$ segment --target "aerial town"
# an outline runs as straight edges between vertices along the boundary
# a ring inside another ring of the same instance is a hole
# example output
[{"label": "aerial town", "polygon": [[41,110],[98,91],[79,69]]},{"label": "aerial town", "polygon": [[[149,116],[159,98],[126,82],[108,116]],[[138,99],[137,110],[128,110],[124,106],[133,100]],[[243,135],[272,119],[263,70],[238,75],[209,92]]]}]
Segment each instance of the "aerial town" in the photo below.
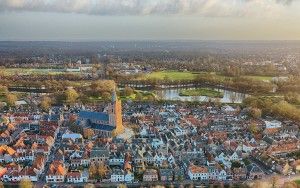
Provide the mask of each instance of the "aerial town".
[{"label": "aerial town", "polygon": [[300,0],[0,0],[0,188],[290,188],[300,188]]},{"label": "aerial town", "polygon": [[[50,187],[75,185],[80,186],[92,185],[119,187],[123,186],[136,187],[158,185],[181,187],[206,186],[219,186],[254,187],[263,182],[278,187],[298,180],[300,175],[300,163],[299,154],[300,148],[299,111],[291,107],[295,93],[288,93],[279,99],[274,95],[282,95],[280,82],[274,79],[280,79],[288,85],[292,82],[283,71],[281,65],[273,71],[279,71],[284,76],[243,78],[239,76],[240,80],[252,81],[261,86],[256,86],[259,93],[251,93],[251,86],[242,89],[240,82],[229,85],[224,81],[222,85],[211,80],[206,79],[203,87],[203,79],[211,76],[220,77],[226,74],[198,73],[197,77],[187,79],[192,70],[177,71],[140,64],[134,66],[128,63],[114,63],[111,58],[108,63],[99,62],[102,66],[95,68],[94,64],[75,61],[72,68],[58,74],[30,73],[25,71],[42,71],[42,68],[29,67],[18,68],[18,72],[6,73],[17,68],[9,67],[3,69],[1,93],[2,104],[0,114],[0,178],[4,185],[32,184],[39,187],[46,186]],[[31,76],[35,76],[37,80],[41,79],[40,84],[44,84],[42,80],[47,77],[56,80],[63,80],[62,92],[51,92],[53,85],[36,85],[32,87],[8,84],[5,80],[15,79],[15,83],[24,83]],[[148,77],[150,81],[137,80],[136,77],[146,75],[157,76],[155,82]],[[255,65],[247,63],[248,69],[252,66],[268,67],[270,63]],[[167,93],[173,95],[175,86],[178,95],[174,98]],[[108,67],[112,69],[111,73],[102,72]],[[269,85],[276,86],[276,91],[270,89]],[[77,81],[85,84],[78,86],[74,85]],[[74,67],[91,67],[83,70]],[[144,92],[142,87],[151,88]],[[181,74],[186,78],[178,80]],[[235,74],[227,78],[235,79]],[[71,69],[77,73],[70,74]],[[267,92],[270,97],[264,97]],[[285,108],[284,112],[279,110]]]},{"label": "aerial town", "polygon": [[[55,107],[47,114],[40,114],[29,112],[1,113],[1,145],[0,149],[1,175],[2,181],[15,183],[25,178],[40,184],[59,184],[69,183],[82,184],[87,182],[107,184],[111,183],[118,184],[126,183],[132,185],[141,183],[146,185],[150,182],[179,184],[184,183],[206,184],[231,183],[241,183],[251,180],[271,178],[276,174],[291,178],[299,173],[300,161],[291,153],[299,151],[300,142],[299,137],[299,124],[292,121],[279,121],[271,118],[254,120],[248,117],[248,112],[237,107],[228,105],[219,106],[206,104],[189,106],[177,104],[157,104],[129,103],[123,104],[123,109],[119,109],[121,104],[119,100],[113,96],[111,103],[104,107],[104,112],[91,111],[78,107],[79,114]],[[81,128],[82,132],[75,131],[69,126],[70,122]],[[94,110],[101,107],[94,106]]]}]

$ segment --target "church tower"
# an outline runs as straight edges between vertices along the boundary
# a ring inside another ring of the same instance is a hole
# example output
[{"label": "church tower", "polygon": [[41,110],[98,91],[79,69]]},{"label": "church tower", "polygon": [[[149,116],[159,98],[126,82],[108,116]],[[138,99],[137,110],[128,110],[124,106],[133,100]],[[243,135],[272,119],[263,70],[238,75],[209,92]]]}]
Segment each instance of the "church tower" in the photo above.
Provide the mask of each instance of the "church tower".
[{"label": "church tower", "polygon": [[124,129],[122,119],[122,105],[121,100],[118,99],[117,95],[115,90],[114,89],[112,96],[112,101],[110,107],[108,111],[110,119],[111,124],[114,126],[115,126],[115,135],[116,135],[120,134],[124,132]]}]

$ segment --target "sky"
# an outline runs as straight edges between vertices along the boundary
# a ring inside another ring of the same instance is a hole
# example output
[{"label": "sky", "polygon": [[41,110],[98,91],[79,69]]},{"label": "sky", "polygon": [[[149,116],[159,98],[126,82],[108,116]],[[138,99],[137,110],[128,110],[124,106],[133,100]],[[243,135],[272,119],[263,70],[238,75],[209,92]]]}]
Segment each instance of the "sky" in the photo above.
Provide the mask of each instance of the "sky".
[{"label": "sky", "polygon": [[88,41],[131,40],[300,40],[300,0],[0,0],[0,40],[48,41]]}]

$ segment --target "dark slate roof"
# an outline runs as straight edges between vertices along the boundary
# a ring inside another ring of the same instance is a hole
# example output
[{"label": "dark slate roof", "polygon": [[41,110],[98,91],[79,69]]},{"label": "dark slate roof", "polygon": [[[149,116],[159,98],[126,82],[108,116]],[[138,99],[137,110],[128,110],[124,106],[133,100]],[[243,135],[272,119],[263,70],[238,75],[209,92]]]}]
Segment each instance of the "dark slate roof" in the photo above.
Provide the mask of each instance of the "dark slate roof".
[{"label": "dark slate roof", "polygon": [[92,158],[95,157],[103,157],[101,156],[109,157],[109,151],[103,148],[93,148],[91,151],[90,157]]},{"label": "dark slate roof", "polygon": [[173,170],[171,169],[159,169],[161,177],[162,176],[173,176]]},{"label": "dark slate roof", "polygon": [[43,115],[41,119],[45,121],[49,121],[47,120],[54,121],[59,121],[60,119],[60,115],[59,114],[55,114],[49,115],[50,114],[47,114]]},{"label": "dark slate roof", "polygon": [[112,170],[112,174],[117,175],[124,175],[124,171],[120,169],[116,169],[116,168]]},{"label": "dark slate roof", "polygon": [[267,136],[265,136],[264,135],[263,140],[269,144],[273,144],[275,141],[271,138]]},{"label": "dark slate roof", "polygon": [[90,119],[90,120],[94,120],[109,121],[109,115],[106,113],[102,112],[98,112],[84,111],[80,111],[79,114],[79,118]]},{"label": "dark slate roof", "polygon": [[251,164],[247,166],[248,173],[263,173],[263,172],[258,166],[254,164]]},{"label": "dark slate roof", "polygon": [[92,129],[94,129],[106,131],[111,131],[115,129],[115,127],[113,126],[101,124],[98,124],[92,123],[91,126]]}]

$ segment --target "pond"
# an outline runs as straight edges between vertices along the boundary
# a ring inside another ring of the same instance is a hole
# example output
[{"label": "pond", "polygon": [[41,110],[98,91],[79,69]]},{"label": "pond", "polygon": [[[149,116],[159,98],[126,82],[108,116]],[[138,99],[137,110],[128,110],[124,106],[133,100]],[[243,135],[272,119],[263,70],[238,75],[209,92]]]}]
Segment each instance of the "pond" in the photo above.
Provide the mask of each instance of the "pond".
[{"label": "pond", "polygon": [[[214,100],[215,99],[210,97],[204,96],[180,96],[179,94],[181,90],[184,90],[181,88],[176,88],[178,89],[171,88],[173,89],[169,89],[155,90],[154,92],[159,98],[164,100],[185,101],[192,101],[205,102],[209,100],[210,99]],[[243,100],[249,95],[232,91],[220,89],[213,89],[224,93],[223,98],[220,98],[220,102],[225,103],[242,103]],[[197,89],[193,87],[194,88],[184,88],[187,89]]]}]

